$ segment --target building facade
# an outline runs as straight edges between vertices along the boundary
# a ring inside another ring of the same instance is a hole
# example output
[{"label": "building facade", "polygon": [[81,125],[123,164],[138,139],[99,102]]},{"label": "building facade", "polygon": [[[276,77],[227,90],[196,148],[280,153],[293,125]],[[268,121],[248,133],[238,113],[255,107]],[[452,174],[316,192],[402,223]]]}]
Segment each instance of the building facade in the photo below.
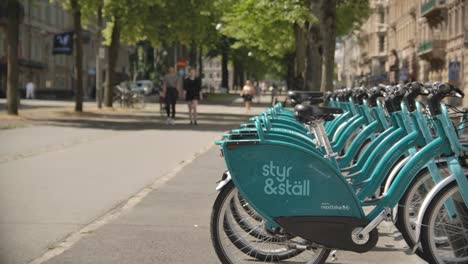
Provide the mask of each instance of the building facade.
[{"label": "building facade", "polygon": [[358,35],[358,38],[361,44],[360,53],[361,51],[361,57],[359,64],[361,83],[363,82],[367,85],[374,85],[377,83],[381,82],[387,78],[386,74],[385,65],[387,58],[387,45],[388,17],[387,13],[388,7],[388,2],[384,0],[373,0],[369,2],[371,12],[369,18],[364,22]]},{"label": "building facade", "polygon": [[[357,36],[360,53],[359,64],[353,78],[364,77],[369,85],[380,82],[395,83],[403,83],[414,80],[422,82],[432,82],[436,81],[451,82],[468,92],[468,7],[468,0],[370,0],[371,14],[355,35]],[[384,72],[380,78],[374,78],[382,72],[384,66]],[[468,106],[468,97],[464,103]],[[345,52],[344,56],[352,56]]]},{"label": "building facade", "polygon": [[[36,87],[36,94],[42,97],[69,97],[73,95],[74,87],[73,88],[74,68],[73,55],[52,55],[53,41],[53,36],[58,33],[73,31],[73,22],[71,13],[63,8],[60,1],[38,0],[20,0],[24,15],[20,25],[19,40],[19,87],[20,93],[24,93],[25,83],[32,81]],[[83,84],[86,96],[92,96],[95,86],[97,42],[96,37],[96,28],[91,24],[83,33]],[[6,31],[7,21],[5,12],[0,18],[0,94],[5,95],[6,85],[6,52],[7,38]],[[122,45],[116,70],[122,79],[128,74],[128,46]]]},{"label": "building facade", "polygon": [[342,38],[338,46],[338,54],[343,54],[341,55],[338,68],[342,68],[341,73],[343,81],[347,87],[362,85],[371,86],[384,81],[388,79],[387,65],[388,57],[388,33],[389,29],[388,24],[388,0],[370,0],[370,14],[368,18],[361,26],[358,30]]},{"label": "building facade", "polygon": [[418,79],[418,66],[417,43],[416,33],[418,30],[416,22],[418,18],[418,1],[404,0],[388,0],[388,13],[389,29],[387,34],[388,38],[388,42],[387,53],[388,59],[386,64],[386,68],[388,73],[388,82],[393,83],[406,82]]},{"label": "building facade", "polygon": [[356,35],[353,34],[346,36],[345,35],[337,45],[336,51],[335,60],[337,64],[338,77],[338,81],[337,85],[340,87],[353,87],[358,86],[361,81],[361,70],[359,67],[361,59],[361,55],[360,46]]}]

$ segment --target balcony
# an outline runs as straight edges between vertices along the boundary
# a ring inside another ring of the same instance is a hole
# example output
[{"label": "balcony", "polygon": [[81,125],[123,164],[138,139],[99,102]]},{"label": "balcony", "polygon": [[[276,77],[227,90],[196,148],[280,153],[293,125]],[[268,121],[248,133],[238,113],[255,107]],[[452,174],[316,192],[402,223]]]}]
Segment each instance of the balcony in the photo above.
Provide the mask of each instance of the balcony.
[{"label": "balcony", "polygon": [[428,40],[420,43],[418,47],[418,56],[423,59],[426,60],[430,61],[435,60],[444,60],[445,58],[445,49],[446,41],[441,39],[431,39],[433,40]]},{"label": "balcony", "polygon": [[388,29],[388,25],[386,24],[378,23],[377,26],[377,32],[380,33],[386,33]]},{"label": "balcony", "polygon": [[371,6],[371,8],[383,8],[387,6],[388,5],[388,1],[386,0],[375,0],[370,2]]},{"label": "balcony", "polygon": [[421,15],[422,17],[426,17],[429,22],[434,21],[432,22],[437,22],[443,19],[441,15],[442,12],[446,10],[446,1],[444,0],[430,0],[423,2],[421,5]]}]

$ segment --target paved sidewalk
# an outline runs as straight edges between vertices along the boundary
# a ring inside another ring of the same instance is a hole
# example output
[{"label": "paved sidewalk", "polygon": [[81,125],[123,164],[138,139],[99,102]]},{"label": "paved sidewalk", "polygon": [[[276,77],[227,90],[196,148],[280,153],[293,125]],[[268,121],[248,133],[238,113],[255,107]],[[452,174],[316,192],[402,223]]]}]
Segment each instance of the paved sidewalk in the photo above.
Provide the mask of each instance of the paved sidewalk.
[{"label": "paved sidewalk", "polygon": [[[79,230],[91,222],[105,214],[150,184],[163,178],[183,162],[192,159],[196,153],[208,146],[226,130],[246,121],[248,117],[243,111],[242,107],[200,105],[199,126],[188,126],[186,105],[178,105],[179,114],[175,126],[166,125],[158,110],[158,105],[151,104],[142,111],[126,111],[122,110],[95,112],[76,114],[71,111],[73,102],[31,101],[27,102],[32,110],[21,128],[0,129],[0,264],[21,264],[26,263],[40,256],[49,248],[53,248],[68,235]],[[46,109],[49,105],[57,105],[52,112]]]},{"label": "paved sidewalk", "polygon": [[[214,146],[211,150],[199,157],[177,174],[177,176],[160,188],[149,193],[143,201],[122,216],[94,232],[86,235],[69,250],[45,263],[48,264],[91,264],[102,263],[125,264],[136,263],[143,264],[166,263],[187,263],[200,264],[219,263],[211,244],[209,229],[209,219],[211,212],[211,207],[217,195],[214,189],[217,181],[225,167],[224,162],[219,156],[219,150]],[[390,224],[385,224],[380,227],[381,238],[377,247],[371,252],[360,254],[341,251],[337,253],[338,260],[328,263],[371,264],[391,264],[424,263],[415,256],[407,256],[405,244],[398,232]]]}]

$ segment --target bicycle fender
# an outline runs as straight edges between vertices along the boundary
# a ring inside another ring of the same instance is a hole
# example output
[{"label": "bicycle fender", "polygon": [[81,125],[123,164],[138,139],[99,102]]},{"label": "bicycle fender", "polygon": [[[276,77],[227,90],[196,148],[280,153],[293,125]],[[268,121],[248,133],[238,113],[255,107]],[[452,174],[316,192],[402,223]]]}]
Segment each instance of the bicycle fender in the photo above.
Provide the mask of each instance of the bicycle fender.
[{"label": "bicycle fender", "polygon": [[396,176],[400,170],[413,156],[412,154],[411,156],[409,156],[400,161],[392,170],[389,175],[386,182],[384,190],[384,195],[386,194],[391,184]]},{"label": "bicycle fender", "polygon": [[[388,178],[387,182],[385,186],[384,195],[388,190],[388,189],[396,176],[396,173],[401,169],[400,164],[394,169],[396,170],[395,175],[393,171],[392,172],[392,173]],[[394,207],[392,211],[392,217],[393,223],[396,223],[398,212],[398,205]],[[409,156],[400,162],[403,167],[409,160],[413,156]],[[435,164],[437,165],[439,164],[446,163],[446,160],[438,159],[439,160],[435,160]]]},{"label": "bicycle fender", "polygon": [[223,174],[221,180],[216,183],[218,183],[216,187],[216,191],[221,191],[225,185],[226,186],[231,180],[231,176],[228,170],[226,170]]},{"label": "bicycle fender", "polygon": [[424,215],[430,203],[441,190],[446,186],[457,179],[455,177],[453,174],[451,175],[440,182],[431,190],[424,200],[418,215],[417,221],[415,229],[416,241],[414,249],[413,247],[413,253],[419,245],[420,239],[421,227]]}]

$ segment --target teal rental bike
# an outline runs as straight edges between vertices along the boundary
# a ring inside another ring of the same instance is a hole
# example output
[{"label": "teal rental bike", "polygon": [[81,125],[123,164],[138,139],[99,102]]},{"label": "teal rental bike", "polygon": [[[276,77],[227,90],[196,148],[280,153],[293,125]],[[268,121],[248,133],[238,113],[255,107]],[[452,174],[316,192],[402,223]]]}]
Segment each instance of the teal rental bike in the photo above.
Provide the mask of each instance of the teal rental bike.
[{"label": "teal rental bike", "polygon": [[[373,155],[371,155],[371,161],[383,156],[376,156],[376,153],[381,153],[385,154],[382,159],[382,162],[378,162],[376,167],[372,174],[361,173],[358,175],[362,178],[366,179],[366,177],[371,176],[367,182],[361,182],[358,187],[364,190],[359,192],[358,196],[359,200],[371,195],[372,195],[382,182],[385,179],[381,176],[385,176],[393,163],[394,163],[399,156],[404,155],[408,148],[412,147],[416,142],[414,139],[419,137],[423,138],[421,131],[424,131],[424,126],[415,132],[408,131],[408,135],[404,137],[398,142],[398,137],[404,136],[403,128],[397,128],[403,126],[402,123],[407,123],[411,121],[406,120],[402,111],[397,111],[400,107],[396,106],[392,106],[387,109],[389,113],[393,116],[395,120],[402,119],[401,122],[395,122],[395,125],[399,125],[394,129],[389,131],[396,135],[392,135],[393,141],[383,141],[384,144],[375,149]],[[255,223],[248,225],[248,221],[238,216],[240,214],[235,209],[234,206],[232,210],[235,217],[236,221],[240,223],[244,230],[246,230],[251,235],[255,236],[260,233],[255,229]],[[395,96],[388,98],[392,100],[386,100],[390,107],[395,103],[399,105],[402,99],[403,91],[403,87],[396,87],[393,95]],[[254,248],[234,239],[237,243],[238,247],[242,249],[247,252],[247,254],[258,256],[257,250],[251,250],[248,248]],[[420,90],[417,85],[413,85],[411,92],[408,93],[405,99],[411,101],[411,97],[414,97],[420,94]],[[414,185],[421,182],[419,179],[422,178],[426,180],[426,173],[421,173],[421,170],[416,178],[410,188],[412,191]],[[400,223],[406,223],[401,220],[397,222],[404,228],[401,229],[403,234],[407,233],[412,232],[411,227]],[[278,131],[274,130],[266,129],[269,139],[272,139],[272,135],[276,133],[276,140],[278,140]],[[264,127],[268,127],[271,125],[267,125],[268,119],[262,118]],[[411,201],[413,196],[414,195],[406,195],[405,201]],[[434,164],[433,170],[430,172],[433,174],[438,173],[437,168]],[[401,204],[405,208],[411,208],[414,212],[414,205],[406,207],[407,203]],[[368,131],[366,127],[359,135],[356,139],[358,139],[362,135],[364,131]],[[412,240],[407,240],[410,245],[414,245],[414,239]],[[403,162],[399,162],[397,167],[406,164]],[[289,143],[298,142],[289,138]],[[441,176],[437,174],[432,177],[437,179]],[[366,162],[367,167],[371,167],[373,165]],[[418,116],[412,113],[413,117],[417,119]],[[288,255],[283,252],[281,254],[283,257]],[[394,147],[390,146],[395,143],[399,143]],[[372,95],[367,100],[372,101]],[[260,256],[266,256],[265,251]],[[303,145],[306,149],[311,146]],[[348,177],[348,180],[352,181],[351,177]],[[387,135],[384,132],[381,136]],[[389,153],[384,153],[387,149]],[[375,91],[371,92],[375,95]],[[399,170],[394,170],[392,171],[396,172]],[[271,253],[268,257],[272,257]],[[277,253],[275,257],[279,257]],[[418,255],[421,252],[417,251]],[[364,202],[369,203],[368,200]],[[234,237],[235,233],[231,236]],[[374,106],[374,103],[370,104]],[[394,157],[390,159],[388,157]],[[389,177],[392,179],[395,177]],[[388,182],[392,182],[389,179]],[[405,236],[406,238],[411,236]],[[352,143],[354,144],[357,140]],[[406,232],[402,231],[409,230]],[[407,161],[408,159],[402,161]]]},{"label": "teal rental bike", "polygon": [[[228,238],[236,232],[230,224],[232,212],[232,199],[238,192],[248,205],[266,221],[261,228],[272,234],[281,234],[290,245],[292,240],[297,238],[289,255],[282,258],[291,260],[306,253],[311,253],[302,263],[322,263],[326,259],[330,248],[334,248],[362,252],[372,249],[378,238],[377,225],[391,215],[390,211],[399,201],[416,173],[435,157],[445,155],[451,171],[459,178],[466,179],[458,161],[457,146],[452,145],[453,128],[444,114],[432,114],[437,136],[434,141],[420,149],[400,171],[389,189],[373,211],[367,215],[363,212],[361,203],[353,190],[331,159],[325,158],[322,153],[283,141],[266,138],[260,122],[256,122],[258,139],[236,140],[226,140],[221,143],[223,152],[232,180],[221,191],[214,205],[212,219],[212,238],[218,257],[225,263],[241,263],[247,254],[238,247],[242,237],[238,237],[236,242]],[[301,111],[301,119],[313,125],[320,131],[318,138],[329,158],[332,153],[328,139],[324,134],[323,120],[331,116],[332,110],[307,106],[305,111]],[[435,85],[430,100],[431,113],[436,113],[440,100],[458,92],[455,88],[445,85]],[[239,249],[240,256],[229,255],[227,248],[233,246]],[[456,215],[463,215],[453,206],[449,209]],[[443,241],[454,241],[452,237],[436,237]],[[222,232],[227,235],[227,239],[221,239]]]}]

